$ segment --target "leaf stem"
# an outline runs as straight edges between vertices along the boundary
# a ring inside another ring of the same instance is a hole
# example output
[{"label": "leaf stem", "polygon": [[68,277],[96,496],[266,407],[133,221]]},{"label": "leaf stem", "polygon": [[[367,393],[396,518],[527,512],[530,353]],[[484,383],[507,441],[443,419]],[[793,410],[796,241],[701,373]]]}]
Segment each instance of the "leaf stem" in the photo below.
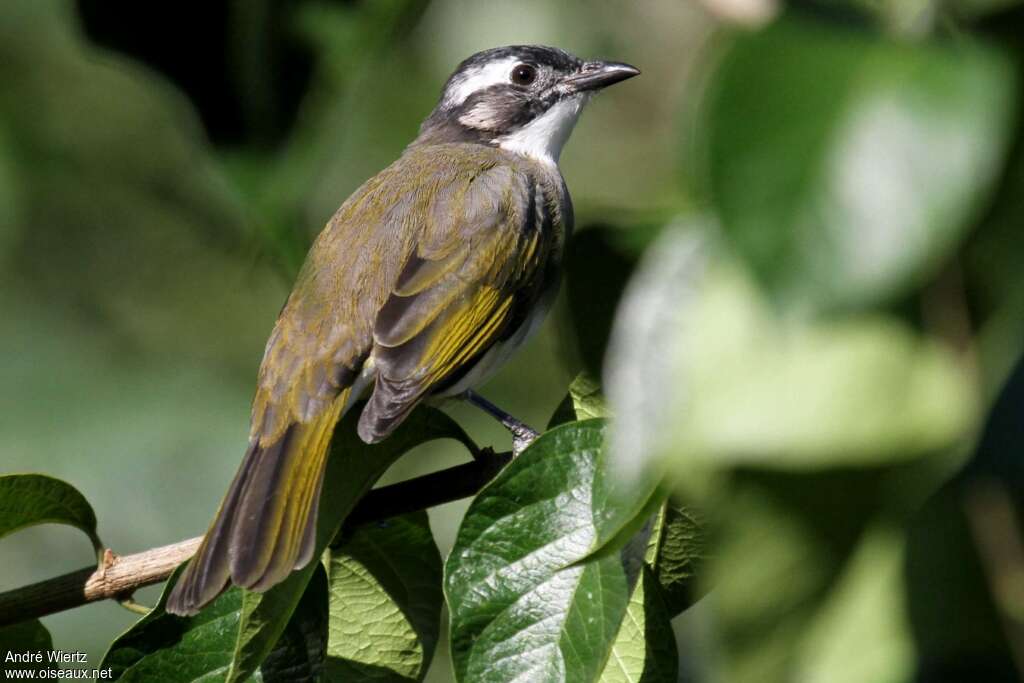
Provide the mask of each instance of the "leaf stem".
[{"label": "leaf stem", "polygon": [[119,604],[125,609],[131,612],[142,615],[148,614],[152,607],[146,605],[138,602],[132,597],[118,599]]}]

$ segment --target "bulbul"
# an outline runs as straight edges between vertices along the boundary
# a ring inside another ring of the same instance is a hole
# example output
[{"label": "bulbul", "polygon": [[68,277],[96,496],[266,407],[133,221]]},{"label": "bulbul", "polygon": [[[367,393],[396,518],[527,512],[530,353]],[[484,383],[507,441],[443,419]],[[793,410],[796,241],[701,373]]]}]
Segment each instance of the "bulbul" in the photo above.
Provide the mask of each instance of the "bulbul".
[{"label": "bulbul", "polygon": [[440,100],[400,158],[355,191],[334,214],[313,245],[267,343],[252,409],[249,445],[241,465],[204,540],[167,600],[167,612],[192,615],[231,584],[263,592],[313,560],[318,502],[330,440],[336,423],[357,398],[370,393],[358,421],[358,434],[367,444],[385,439],[425,397],[462,396],[487,379],[538,326],[557,292],[564,248],[573,226],[572,204],[558,165],[559,155],[587,101],[596,91],[640,73],[629,64],[582,60],[562,50],[540,46],[511,46],[486,50],[464,60],[446,82]]}]

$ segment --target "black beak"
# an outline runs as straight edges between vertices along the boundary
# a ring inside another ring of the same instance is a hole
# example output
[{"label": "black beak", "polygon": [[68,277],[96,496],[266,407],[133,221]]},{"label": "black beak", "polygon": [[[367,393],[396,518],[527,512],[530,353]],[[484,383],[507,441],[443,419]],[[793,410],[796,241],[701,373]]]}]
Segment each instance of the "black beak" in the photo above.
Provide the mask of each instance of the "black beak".
[{"label": "black beak", "polygon": [[564,83],[575,92],[598,90],[633,77],[641,73],[638,69],[628,64],[623,63],[600,61],[589,61],[584,63],[577,73],[566,78]]}]

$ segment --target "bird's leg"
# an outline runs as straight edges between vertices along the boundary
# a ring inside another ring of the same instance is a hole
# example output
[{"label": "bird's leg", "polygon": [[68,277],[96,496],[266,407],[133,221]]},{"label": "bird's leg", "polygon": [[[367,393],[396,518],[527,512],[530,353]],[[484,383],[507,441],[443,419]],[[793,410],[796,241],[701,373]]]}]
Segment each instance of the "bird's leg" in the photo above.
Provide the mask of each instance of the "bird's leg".
[{"label": "bird's leg", "polygon": [[466,390],[460,397],[469,403],[479,408],[499,421],[513,436],[513,455],[517,456],[533,441],[539,437],[539,433],[527,425],[498,407],[472,390]]}]

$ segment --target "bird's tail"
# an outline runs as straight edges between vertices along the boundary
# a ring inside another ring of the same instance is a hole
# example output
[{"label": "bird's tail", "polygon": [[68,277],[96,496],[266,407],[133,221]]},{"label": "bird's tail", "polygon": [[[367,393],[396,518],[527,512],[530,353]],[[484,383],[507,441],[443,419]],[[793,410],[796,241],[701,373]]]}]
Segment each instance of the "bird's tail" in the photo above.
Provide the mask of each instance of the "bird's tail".
[{"label": "bird's tail", "polygon": [[331,436],[350,392],[345,389],[327,409],[309,423],[292,423],[274,443],[264,444],[254,438],[209,530],[195,555],[179,579],[167,601],[166,612],[182,615],[193,615],[219,595],[230,582],[254,591],[264,591],[285,579],[293,570],[304,566],[313,559],[316,542],[317,510]]}]

